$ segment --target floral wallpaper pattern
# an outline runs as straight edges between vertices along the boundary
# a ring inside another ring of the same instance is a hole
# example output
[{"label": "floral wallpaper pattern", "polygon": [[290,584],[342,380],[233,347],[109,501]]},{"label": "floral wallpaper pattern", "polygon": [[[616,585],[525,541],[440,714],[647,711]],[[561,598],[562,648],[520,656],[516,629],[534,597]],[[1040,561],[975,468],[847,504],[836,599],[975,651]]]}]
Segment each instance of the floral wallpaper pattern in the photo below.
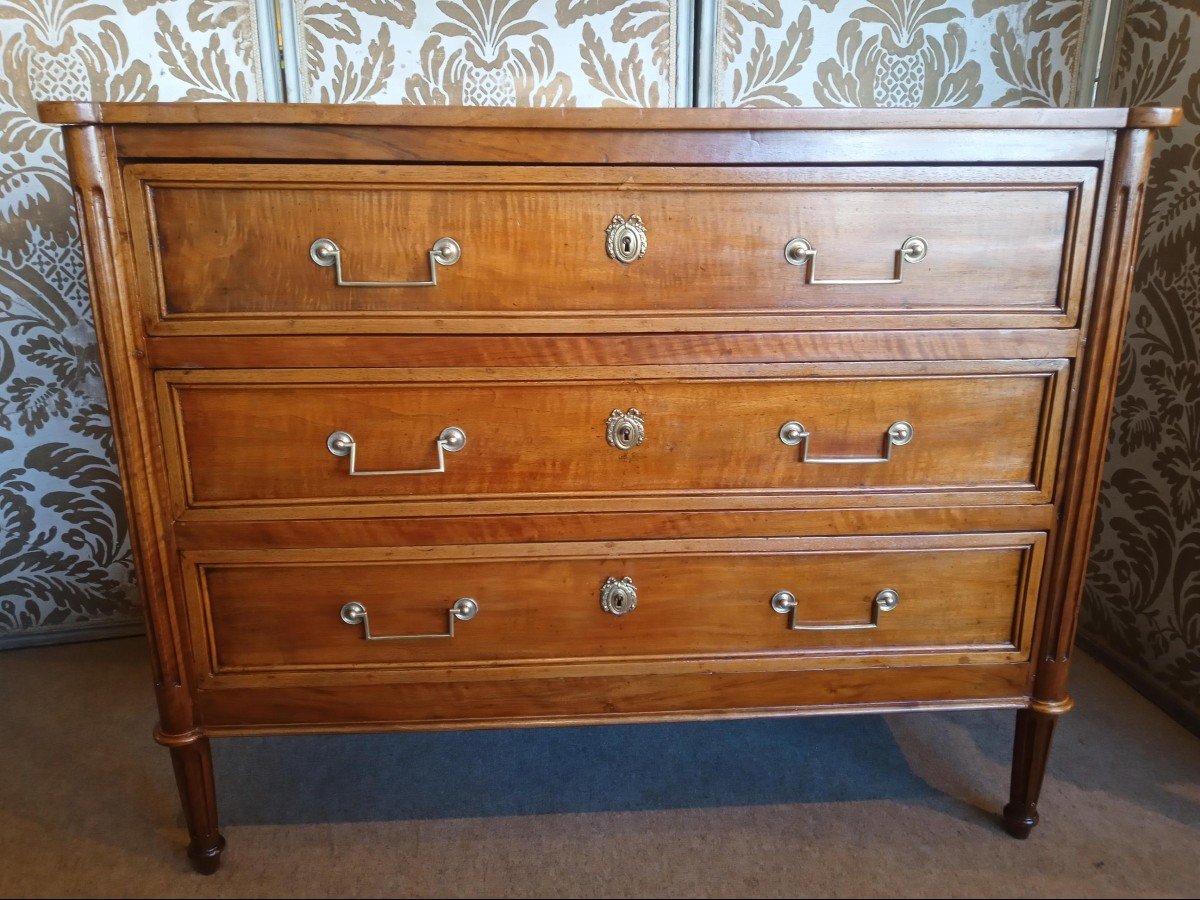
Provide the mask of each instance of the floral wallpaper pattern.
[{"label": "floral wallpaper pattern", "polygon": [[1183,106],[1184,123],[1159,133],[1146,200],[1145,224],[1131,307],[1130,327],[1121,366],[1117,403],[1081,630],[1085,637],[1152,689],[1200,722],[1200,0],[1130,0],[1120,35],[1110,101],[1121,105],[1154,102]]},{"label": "floral wallpaper pattern", "polygon": [[1079,80],[1077,72],[1085,20],[1092,0],[811,0],[801,3],[778,0],[716,0],[716,35],[713,64],[713,106],[932,107],[985,106],[1060,106],[1075,103]]},{"label": "floral wallpaper pattern", "polygon": [[172,100],[251,100],[262,96],[253,0],[0,0],[0,639],[17,634],[136,624],[134,576],[76,221],[59,132],[36,121],[36,102],[45,99]]},{"label": "floral wallpaper pattern", "polygon": [[365,0],[286,0],[294,3],[300,50],[301,100],[324,102],[366,102],[478,106],[669,106],[675,103],[677,0]]}]

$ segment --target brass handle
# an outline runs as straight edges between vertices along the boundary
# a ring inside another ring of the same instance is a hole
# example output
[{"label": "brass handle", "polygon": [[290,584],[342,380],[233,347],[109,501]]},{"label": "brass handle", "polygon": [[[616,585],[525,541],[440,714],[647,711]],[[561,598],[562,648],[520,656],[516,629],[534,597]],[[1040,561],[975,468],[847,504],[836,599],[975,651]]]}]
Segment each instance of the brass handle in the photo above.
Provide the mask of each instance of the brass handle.
[{"label": "brass handle", "polygon": [[793,446],[803,444],[800,462],[816,464],[863,464],[886,463],[891,460],[893,447],[906,445],[913,439],[915,432],[911,424],[904,421],[898,421],[889,426],[883,437],[884,445],[882,457],[811,457],[810,452],[812,434],[800,423],[794,420],[785,423],[779,430],[779,438],[784,445]]},{"label": "brass handle", "polygon": [[795,617],[797,602],[796,597],[789,591],[779,591],[772,596],[770,603],[774,612],[789,615],[788,628],[794,631],[826,631],[867,630],[877,628],[880,614],[895,609],[899,602],[899,594],[893,589],[884,589],[877,593],[872,603],[870,621],[866,623],[832,624],[796,624]]},{"label": "brass handle", "polygon": [[807,239],[797,237],[787,243],[784,250],[785,259],[789,264],[806,268],[806,284],[815,285],[886,285],[902,283],[904,263],[919,263],[928,255],[929,245],[925,239],[916,236],[906,239],[896,252],[894,274],[891,279],[819,279],[816,274],[816,264],[817,250]]},{"label": "brass handle", "polygon": [[340,609],[340,617],[347,625],[363,625],[364,640],[397,640],[451,638],[455,636],[455,621],[468,621],[474,618],[479,610],[478,602],[471,598],[460,598],[448,609],[448,630],[444,633],[396,635],[375,635],[371,633],[368,614],[364,605],[355,601],[345,603]]},{"label": "brass handle", "polygon": [[436,441],[438,464],[435,468],[402,470],[383,470],[361,471],[357,469],[356,460],[357,444],[351,435],[344,431],[334,431],[327,439],[327,450],[336,457],[349,457],[349,475],[354,476],[440,474],[445,472],[445,453],[455,453],[463,449],[467,440],[465,433],[461,428],[450,426],[443,430]]},{"label": "brass handle", "polygon": [[314,241],[310,247],[310,257],[319,267],[334,267],[336,286],[347,287],[429,287],[437,285],[437,266],[451,266],[458,262],[461,257],[461,247],[453,238],[445,237],[435,242],[428,252],[430,278],[425,281],[349,281],[344,278],[342,264],[342,250],[331,238],[320,238]]}]

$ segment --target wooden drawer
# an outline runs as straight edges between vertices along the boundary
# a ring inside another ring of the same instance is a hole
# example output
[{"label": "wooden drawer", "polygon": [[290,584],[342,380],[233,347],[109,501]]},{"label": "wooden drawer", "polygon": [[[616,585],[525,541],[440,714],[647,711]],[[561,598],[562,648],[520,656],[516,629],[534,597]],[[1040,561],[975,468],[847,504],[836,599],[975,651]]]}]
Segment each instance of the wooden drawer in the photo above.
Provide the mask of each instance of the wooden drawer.
[{"label": "wooden drawer", "polygon": [[[956,654],[957,662],[1026,659],[1044,545],[1042,533],[946,536],[750,539],[609,543],[427,547],[388,551],[227,551],[185,558],[194,608],[207,633],[199,647],[214,673],[348,666],[419,666],[439,663],[522,664],[680,657],[843,656],[845,665],[877,665],[876,656]],[[625,614],[605,611],[602,599],[610,578],[626,593]],[[475,615],[460,621],[450,612],[469,598]]]},{"label": "wooden drawer", "polygon": [[[802,500],[872,505],[902,495],[948,495],[956,502],[1044,502],[1050,495],[1065,398],[1066,361],[686,367],[625,369],[429,370],[178,371],[159,373],[160,397],[178,510],[262,512],[262,508],[320,506],[329,514],[361,514],[363,503],[427,504],[434,513],[480,512],[486,503],[517,506],[568,500],[572,509],[670,508],[670,502],[795,504]],[[610,445],[639,427],[616,414],[639,412],[645,440],[627,451]],[[461,429],[467,443],[457,452],[439,452],[438,439],[451,427]],[[354,456],[333,454],[329,441],[337,433],[353,438]],[[787,422],[802,424],[809,437],[785,445]],[[911,425],[914,434],[905,444],[896,423]]]},{"label": "wooden drawer", "polygon": [[[134,208],[135,244],[149,329],[156,333],[388,331],[768,330],[772,329],[1072,325],[1084,285],[1096,201],[1097,169],[1087,166],[803,167],[795,168],[209,165],[135,164],[127,169],[127,188]],[[625,265],[609,257],[607,231],[615,217],[637,216],[646,228],[645,256]],[[318,265],[309,252],[322,237],[337,245],[342,280],[364,282],[438,281],[432,286],[339,286],[335,269]],[[441,238],[454,238],[462,252],[452,266],[433,263],[429,252]],[[922,238],[929,251],[920,262],[901,263],[901,247],[912,237]],[[817,256],[784,256],[793,239],[803,239]]]}]

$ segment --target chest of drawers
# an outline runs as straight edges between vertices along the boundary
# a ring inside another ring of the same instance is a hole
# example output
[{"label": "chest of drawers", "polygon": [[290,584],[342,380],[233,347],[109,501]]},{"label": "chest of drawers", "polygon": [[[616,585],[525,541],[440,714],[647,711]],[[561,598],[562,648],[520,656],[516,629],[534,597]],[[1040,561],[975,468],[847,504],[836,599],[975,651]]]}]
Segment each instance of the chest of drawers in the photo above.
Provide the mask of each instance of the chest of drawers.
[{"label": "chest of drawers", "polygon": [[1066,680],[1126,312],[1150,141],[1174,110],[782,111],[495,110],[45,103],[41,115],[64,126],[155,665],[160,743],[170,748],[198,870],[215,871],[222,849],[208,739],[221,735],[544,725],[931,709],[1013,708],[1017,715],[1011,796],[1002,819],[1017,838],[1030,834],[1054,721],[1071,706]]}]

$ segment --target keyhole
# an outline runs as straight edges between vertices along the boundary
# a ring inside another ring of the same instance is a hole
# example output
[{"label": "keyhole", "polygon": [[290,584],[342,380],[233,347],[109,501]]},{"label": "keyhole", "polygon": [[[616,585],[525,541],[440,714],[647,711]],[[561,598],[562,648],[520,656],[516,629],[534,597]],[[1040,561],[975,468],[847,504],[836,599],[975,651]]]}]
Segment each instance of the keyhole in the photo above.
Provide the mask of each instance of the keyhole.
[{"label": "keyhole", "polygon": [[632,236],[625,234],[622,244],[623,253],[627,255],[631,254],[633,250],[633,243]]},{"label": "keyhole", "polygon": [[632,434],[631,427],[627,425],[620,428],[620,436],[622,441],[627,443],[631,440]]}]

